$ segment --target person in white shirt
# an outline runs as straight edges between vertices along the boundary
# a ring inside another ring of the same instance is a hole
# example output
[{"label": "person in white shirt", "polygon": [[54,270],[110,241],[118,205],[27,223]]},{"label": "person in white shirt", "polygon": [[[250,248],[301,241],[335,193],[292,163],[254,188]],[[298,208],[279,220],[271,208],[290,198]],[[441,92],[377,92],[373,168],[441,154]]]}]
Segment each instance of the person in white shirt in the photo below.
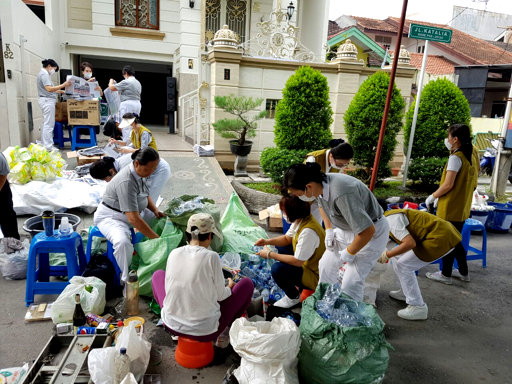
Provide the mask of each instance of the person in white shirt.
[{"label": "person in white shirt", "polygon": [[254,286],[250,279],[244,277],[237,284],[230,278],[226,287],[219,255],[208,248],[214,235],[221,237],[215,226],[215,222],[211,215],[204,213],[199,213],[191,216],[188,221],[186,235],[189,245],[174,249],[169,255],[166,267],[164,286],[157,286],[155,277],[156,273],[153,277],[153,290],[156,300],[162,308],[161,315],[165,327],[168,331],[177,336],[183,336],[202,342],[213,341],[237,318],[242,316],[251,302]]},{"label": "person in white shirt", "polygon": [[264,258],[278,260],[272,266],[272,276],[277,285],[287,294],[273,305],[284,308],[291,308],[300,303],[300,293],[303,288],[315,290],[319,279],[319,261],[325,251],[324,239],[326,233],[310,212],[310,204],[301,200],[297,197],[283,197],[280,202],[280,207],[286,220],[293,223],[286,234],[272,239],[259,238],[254,245],[260,246],[273,245],[282,247],[293,244],[294,255],[274,253],[266,247],[257,254]]}]

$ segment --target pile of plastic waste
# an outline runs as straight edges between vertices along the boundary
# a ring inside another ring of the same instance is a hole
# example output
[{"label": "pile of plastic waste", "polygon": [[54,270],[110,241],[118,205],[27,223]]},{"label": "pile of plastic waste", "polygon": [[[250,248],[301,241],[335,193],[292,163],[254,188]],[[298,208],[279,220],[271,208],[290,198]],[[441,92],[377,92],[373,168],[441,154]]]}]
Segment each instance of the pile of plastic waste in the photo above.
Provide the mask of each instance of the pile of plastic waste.
[{"label": "pile of plastic waste", "polygon": [[235,276],[235,280],[242,277],[248,277],[253,281],[255,288],[254,297],[262,296],[265,302],[274,302],[282,298],[285,294],[276,284],[271,275],[271,267],[275,260],[264,259],[254,253],[264,248],[256,246],[253,248],[254,254],[239,254],[231,252],[227,252],[222,256],[222,260],[223,267],[231,272]]},{"label": "pile of plastic waste", "polygon": [[316,311],[321,317],[328,321],[344,327],[372,326],[372,321],[370,317],[364,315],[364,311],[366,304],[352,300],[348,300],[341,297],[341,286],[338,284],[334,284],[329,286],[323,298],[316,303]]},{"label": "pile of plastic waste", "polygon": [[495,207],[487,204],[488,196],[484,194],[480,194],[476,189],[473,194],[471,210],[476,211],[491,211],[495,210]]},{"label": "pile of plastic waste", "polygon": [[203,209],[204,205],[202,201],[204,198],[201,196],[197,196],[192,199],[193,200],[188,201],[184,201],[180,198],[175,199],[176,203],[179,203],[179,205],[175,205],[172,209],[173,213],[176,215],[180,215],[184,213],[185,212],[191,212],[199,209]]},{"label": "pile of plastic waste", "polygon": [[47,181],[55,179],[58,176],[62,176],[62,171],[66,169],[67,164],[58,151],[53,151],[49,152],[43,147],[37,144],[32,143],[29,147],[8,147],[3,153],[7,160],[10,168],[10,172],[8,178],[11,183],[24,184],[32,180],[41,181]]}]

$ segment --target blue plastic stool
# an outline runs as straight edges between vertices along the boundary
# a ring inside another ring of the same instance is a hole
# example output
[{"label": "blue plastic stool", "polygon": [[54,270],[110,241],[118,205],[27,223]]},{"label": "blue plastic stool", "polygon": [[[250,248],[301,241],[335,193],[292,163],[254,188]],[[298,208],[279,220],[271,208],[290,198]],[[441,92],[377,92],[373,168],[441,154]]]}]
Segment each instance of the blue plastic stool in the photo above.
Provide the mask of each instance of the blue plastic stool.
[{"label": "blue plastic stool", "polygon": [[[69,279],[77,275],[81,275],[85,268],[86,263],[82,240],[79,234],[75,232],[68,236],[62,237],[47,237],[44,232],[37,234],[32,240],[30,246],[27,269],[26,294],[26,307],[33,303],[35,294],[60,294],[70,282],[50,282],[50,276],[60,276],[67,275]],[[66,253],[66,266],[51,266],[49,262],[49,253]],[[59,232],[55,231],[55,236]]]},{"label": "blue plastic stool", "polygon": [[[54,129],[54,134],[53,141],[54,139],[54,144],[58,145],[59,148],[63,148],[65,142],[72,142],[72,134],[71,129],[66,123],[62,122],[55,122]],[[64,137],[64,129],[67,129],[68,133],[68,137]]]},{"label": "blue plastic stool", "polygon": [[[98,228],[96,225],[90,228],[87,244],[86,255],[87,264],[90,261],[92,249],[92,242],[94,237],[100,237],[105,238],[105,237]],[[120,279],[121,271],[114,256],[113,246],[110,241],[107,240],[107,251],[106,255],[112,263],[114,267],[116,272],[115,281],[116,286],[120,286]],[[137,236],[132,228],[131,230],[132,244],[134,244],[140,240]]]},{"label": "blue plastic stool", "polygon": [[[72,142],[72,151],[76,150],[79,146],[80,148],[87,147],[93,147],[97,145],[95,127],[93,126],[85,126],[77,125],[73,127]],[[80,137],[80,129],[87,129],[89,132],[89,138],[85,139]]]},{"label": "blue plastic stool", "polygon": [[[467,253],[466,260],[482,260],[482,267],[486,269],[486,257],[487,241],[486,230],[485,225],[481,222],[477,220],[473,219],[467,219],[464,224],[462,231],[462,244]],[[473,248],[470,244],[471,231],[482,231],[482,244],[481,249]]]}]

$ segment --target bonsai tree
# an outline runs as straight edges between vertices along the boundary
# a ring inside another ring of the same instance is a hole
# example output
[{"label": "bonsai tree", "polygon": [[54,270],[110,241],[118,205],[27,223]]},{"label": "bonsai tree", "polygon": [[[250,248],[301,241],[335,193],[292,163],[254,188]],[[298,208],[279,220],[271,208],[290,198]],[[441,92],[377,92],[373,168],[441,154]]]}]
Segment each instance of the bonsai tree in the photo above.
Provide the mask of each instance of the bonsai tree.
[{"label": "bonsai tree", "polygon": [[276,108],[276,115],[274,133],[274,141],[277,147],[267,148],[262,151],[260,159],[262,170],[271,177],[274,182],[281,183],[284,172],[290,165],[303,161],[307,153],[316,150],[327,148],[332,136],[330,129],[332,121],[332,111],[329,96],[329,90],[326,77],[321,74],[321,72],[306,66],[298,69],[288,80],[283,91],[283,96]]},{"label": "bonsai tree", "polygon": [[[429,83],[424,87],[421,97],[411,156],[411,160],[408,176],[412,181],[420,181],[424,184],[431,185],[440,181],[443,168],[449,153],[444,144],[447,129],[451,124],[461,123],[470,126],[471,116],[469,104],[461,90],[454,84],[446,79],[438,79]],[[406,154],[410,135],[415,103],[414,101],[406,114],[404,150]]]},{"label": "bonsai tree", "polygon": [[[354,174],[365,182],[369,182],[374,161],[389,83],[389,75],[383,71],[378,71],[363,82],[351,102],[344,116],[345,127],[349,142],[354,150],[354,163],[364,168],[362,174]],[[394,85],[391,101],[378,171],[378,179],[391,175],[388,163],[392,158],[397,141],[396,136],[402,128],[403,111],[405,104],[398,88]]]},{"label": "bonsai tree", "polygon": [[212,124],[214,128],[222,138],[235,139],[239,146],[243,146],[246,142],[246,138],[253,137],[256,135],[257,121],[263,118],[266,114],[265,109],[257,113],[250,112],[261,106],[263,99],[261,98],[253,99],[252,97],[236,96],[231,95],[229,96],[217,96],[214,98],[215,104],[226,112],[237,117],[233,119],[224,118]]}]

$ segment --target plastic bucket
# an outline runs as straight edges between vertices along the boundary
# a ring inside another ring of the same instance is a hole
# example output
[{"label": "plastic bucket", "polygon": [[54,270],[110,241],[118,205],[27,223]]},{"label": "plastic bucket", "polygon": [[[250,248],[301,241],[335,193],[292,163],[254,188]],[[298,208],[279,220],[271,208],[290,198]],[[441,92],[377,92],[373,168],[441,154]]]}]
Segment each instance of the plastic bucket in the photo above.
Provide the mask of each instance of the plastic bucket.
[{"label": "plastic bucket", "polygon": [[491,211],[485,211],[471,210],[470,213],[470,218],[480,221],[481,223],[485,225],[487,220],[489,216],[489,212]]},{"label": "plastic bucket", "polygon": [[508,204],[498,203],[492,202],[488,202],[488,205],[494,206],[495,210],[489,212],[489,215],[485,224],[486,228],[494,231],[503,232],[508,232],[512,224],[512,207]]},{"label": "plastic bucket", "polygon": [[[34,216],[26,220],[23,225],[23,229],[33,237],[37,234],[44,231],[42,218],[39,214],[38,216]],[[58,229],[60,224],[63,217],[68,217],[69,223],[73,226],[73,230],[77,231],[76,230],[81,221],[80,217],[76,215],[68,213],[55,213],[55,229]]]}]

